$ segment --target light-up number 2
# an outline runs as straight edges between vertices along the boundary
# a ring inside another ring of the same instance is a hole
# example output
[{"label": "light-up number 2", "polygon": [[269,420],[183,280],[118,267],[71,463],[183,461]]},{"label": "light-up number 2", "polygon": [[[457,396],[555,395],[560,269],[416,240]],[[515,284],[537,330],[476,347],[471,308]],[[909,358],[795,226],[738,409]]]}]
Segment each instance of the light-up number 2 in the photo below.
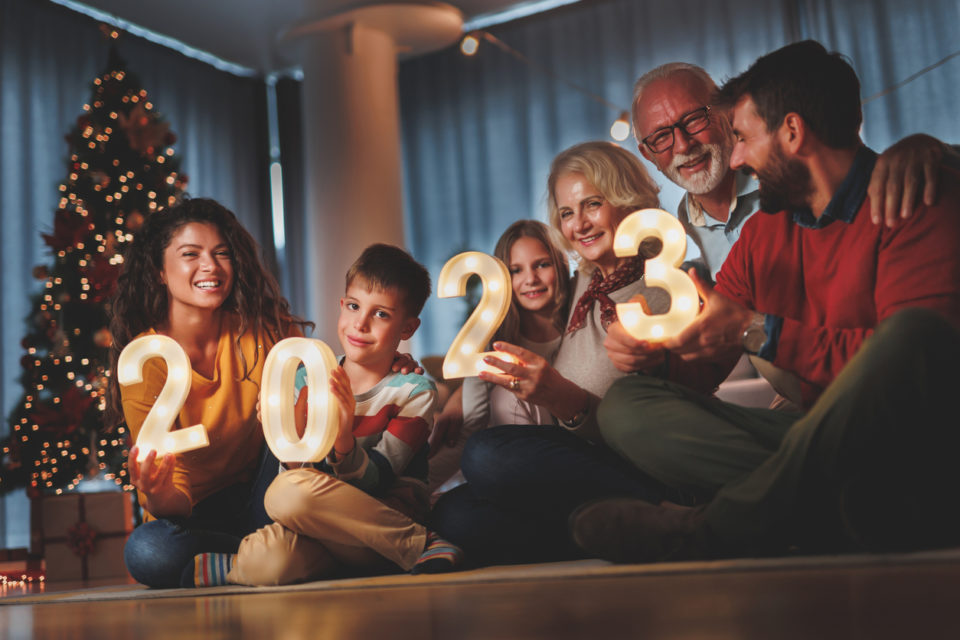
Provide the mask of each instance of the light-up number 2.
[{"label": "light-up number 2", "polygon": [[[327,344],[319,340],[300,337],[291,337],[280,341],[270,350],[264,365],[261,396],[261,415],[266,442],[279,461],[296,462],[313,462],[322,460],[333,447],[338,432],[339,416],[337,401],[329,386],[329,373],[338,366],[335,356]],[[300,362],[304,364],[307,376],[308,397],[306,430],[301,438],[296,432],[293,403],[296,371]]]},{"label": "light-up number 2", "polygon": [[482,370],[502,373],[499,369],[482,362],[485,356],[492,355],[505,360],[511,359],[504,354],[497,352],[481,352],[480,349],[488,343],[504,319],[509,308],[512,294],[509,271],[505,265],[495,257],[479,252],[465,252],[455,256],[446,263],[441,271],[438,282],[438,298],[465,296],[468,278],[472,274],[480,275],[482,283],[482,294],[480,302],[454,339],[446,355],[443,365],[443,377],[447,379],[475,376]]},{"label": "light-up number 2", "polygon": [[185,402],[190,390],[192,371],[188,357],[180,345],[171,337],[160,335],[138,337],[123,349],[118,360],[117,369],[118,382],[123,386],[142,382],[142,370],[146,361],[154,357],[162,357],[166,363],[168,372],[164,386],[144,420],[136,442],[140,452],[139,459],[143,459],[150,450],[155,450],[158,457],[171,453],[178,453],[209,446],[206,428],[201,424],[175,430],[171,428]]},{"label": "light-up number 2", "polygon": [[686,273],[677,268],[683,261],[686,251],[686,237],[684,229],[677,218],[660,209],[642,209],[629,214],[617,228],[614,241],[614,251],[617,256],[624,257],[637,255],[641,242],[651,237],[659,238],[662,243],[662,250],[654,258],[646,260],[644,268],[646,285],[664,288],[670,295],[670,309],[664,314],[648,315],[638,301],[616,304],[618,316],[624,328],[634,337],[640,340],[662,340],[677,335],[696,317],[699,307],[699,299],[695,284]]}]

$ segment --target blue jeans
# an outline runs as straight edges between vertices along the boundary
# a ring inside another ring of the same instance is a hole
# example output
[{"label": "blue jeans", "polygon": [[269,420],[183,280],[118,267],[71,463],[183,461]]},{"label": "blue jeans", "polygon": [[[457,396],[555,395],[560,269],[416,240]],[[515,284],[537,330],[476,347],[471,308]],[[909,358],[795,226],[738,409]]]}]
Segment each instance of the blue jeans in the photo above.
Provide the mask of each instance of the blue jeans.
[{"label": "blue jeans", "polygon": [[567,532],[567,521],[572,511],[585,502],[598,498],[622,495],[638,497],[656,503],[666,499],[689,503],[687,498],[645,475],[603,446],[594,445],[557,426],[500,426],[477,432],[466,443],[461,461],[461,468],[468,482],[442,496],[431,513],[431,526],[443,537],[463,547],[469,562],[477,565],[549,561],[580,558],[582,554],[571,541]]},{"label": "blue jeans", "polygon": [[244,536],[271,522],[264,509],[264,494],[278,471],[278,462],[268,447],[264,446],[257,472],[252,481],[227,487],[197,503],[188,517],[157,519],[143,524],[136,528],[128,539],[124,551],[125,562],[130,575],[140,583],[155,588],[172,588],[181,586],[181,576],[185,568],[191,564],[195,555],[205,552],[235,553]]}]

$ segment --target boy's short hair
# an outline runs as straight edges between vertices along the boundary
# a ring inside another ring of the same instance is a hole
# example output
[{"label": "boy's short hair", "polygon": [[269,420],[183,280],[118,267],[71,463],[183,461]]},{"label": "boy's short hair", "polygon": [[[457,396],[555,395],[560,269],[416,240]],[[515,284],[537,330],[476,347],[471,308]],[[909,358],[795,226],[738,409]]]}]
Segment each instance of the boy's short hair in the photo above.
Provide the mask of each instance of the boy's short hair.
[{"label": "boy's short hair", "polygon": [[405,250],[392,245],[377,243],[367,247],[346,272],[346,288],[349,288],[356,278],[362,278],[370,287],[383,290],[394,288],[400,292],[405,310],[410,317],[418,317],[427,299],[431,293],[431,278],[426,268],[415,260]]},{"label": "boy's short hair", "polygon": [[853,68],[841,54],[827,51],[819,42],[808,40],[791,44],[759,58],[747,71],[727,81],[718,91],[716,101],[720,106],[733,107],[743,96],[749,96],[756,106],[758,115],[764,120],[768,131],[772,132],[778,129],[789,112],[797,112],[821,141],[832,149],[857,147],[862,119],[859,81]]}]

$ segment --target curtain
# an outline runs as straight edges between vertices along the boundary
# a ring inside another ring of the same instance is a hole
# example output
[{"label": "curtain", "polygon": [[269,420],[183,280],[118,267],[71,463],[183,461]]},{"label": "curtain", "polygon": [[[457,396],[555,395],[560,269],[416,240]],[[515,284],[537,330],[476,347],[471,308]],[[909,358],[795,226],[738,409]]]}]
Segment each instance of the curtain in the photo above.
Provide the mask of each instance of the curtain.
[{"label": "curtain", "polygon": [[[805,0],[801,16],[803,37],[819,40],[830,50],[840,51],[849,57],[860,78],[862,96],[869,99],[950,55],[960,50],[960,3],[954,0]],[[879,152],[907,134],[925,131],[950,143],[960,143],[960,125],[956,105],[960,104],[960,57],[956,57],[900,88],[866,103],[863,109],[864,120],[862,135],[866,143]]]},{"label": "curtain", "polygon": [[[40,0],[0,0],[0,246],[3,250],[2,305],[4,312],[0,317],[0,402],[5,417],[20,397],[19,376],[26,316],[30,310],[29,297],[41,284],[30,275],[34,266],[51,262],[48,252],[39,233],[51,229],[58,196],[57,185],[65,178],[68,147],[64,139],[90,96],[91,83],[107,62],[108,45],[94,20]],[[129,36],[121,36],[118,47],[130,70],[138,74],[149,96],[179,138],[174,146],[189,177],[189,194],[214,198],[231,208],[268,251],[269,260],[273,256],[267,184],[267,145],[264,84],[260,79],[236,77],[157,45]],[[8,496],[0,513],[0,547],[27,546],[28,532],[25,499],[20,492]],[[5,418],[0,429],[7,430]]]},{"label": "curtain", "polygon": [[[400,65],[400,85],[406,193],[406,233],[409,250],[436,276],[448,258],[466,248],[491,252],[502,230],[519,218],[546,219],[546,180],[551,159],[567,146],[590,139],[609,139],[609,129],[618,112],[565,85],[560,77],[630,111],[634,81],[647,70],[668,61],[682,60],[703,65],[718,81],[748,66],[756,57],[789,41],[790,15],[781,3],[761,3],[754,0],[646,2],[619,0],[603,2],[583,2],[488,30],[546,70],[537,71],[482,41],[477,56],[464,57],[456,46]],[[427,303],[415,340],[420,354],[443,354],[462,324],[466,308],[463,300],[438,300],[435,296]],[[648,169],[661,186],[662,206],[673,211],[682,193],[647,163]],[[621,144],[636,153],[632,137]]]},{"label": "curtain", "polygon": [[284,227],[287,240],[285,244],[285,266],[282,285],[294,313],[309,320],[315,320],[308,317],[307,270],[309,259],[304,243],[296,240],[306,237],[307,219],[305,196],[305,152],[303,142],[303,124],[301,94],[301,82],[290,78],[283,78],[276,83],[278,133],[283,171]]}]

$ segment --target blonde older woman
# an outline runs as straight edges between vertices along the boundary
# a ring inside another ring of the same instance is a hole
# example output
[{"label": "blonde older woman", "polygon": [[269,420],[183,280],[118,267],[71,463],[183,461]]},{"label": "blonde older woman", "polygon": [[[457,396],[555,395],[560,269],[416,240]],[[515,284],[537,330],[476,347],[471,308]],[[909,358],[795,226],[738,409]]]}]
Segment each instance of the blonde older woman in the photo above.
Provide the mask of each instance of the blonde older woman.
[{"label": "blonde older woman", "polygon": [[[657,188],[636,156],[616,145],[605,142],[587,142],[567,149],[554,159],[548,180],[549,220],[561,243],[576,253],[580,262],[573,284],[572,305],[563,338],[553,364],[530,350],[501,341],[494,343],[495,350],[514,356],[518,363],[490,356],[487,361],[503,371],[479,376],[512,392],[521,399],[547,408],[558,424],[546,426],[500,426],[477,432],[466,444],[460,466],[468,483],[444,495],[435,506],[433,523],[441,535],[463,546],[469,558],[477,563],[526,562],[577,556],[566,534],[566,519],[573,509],[586,500],[608,495],[634,495],[658,503],[665,497],[682,500],[601,445],[594,413],[601,397],[615,380],[624,375],[610,363],[603,345],[607,327],[616,320],[615,305],[641,294],[654,312],[667,306],[667,293],[643,285],[644,256],[618,258],[612,246],[617,225],[633,210],[658,206]],[[667,362],[659,350],[651,357],[649,373],[672,374],[695,387],[696,371],[681,362]]]}]

